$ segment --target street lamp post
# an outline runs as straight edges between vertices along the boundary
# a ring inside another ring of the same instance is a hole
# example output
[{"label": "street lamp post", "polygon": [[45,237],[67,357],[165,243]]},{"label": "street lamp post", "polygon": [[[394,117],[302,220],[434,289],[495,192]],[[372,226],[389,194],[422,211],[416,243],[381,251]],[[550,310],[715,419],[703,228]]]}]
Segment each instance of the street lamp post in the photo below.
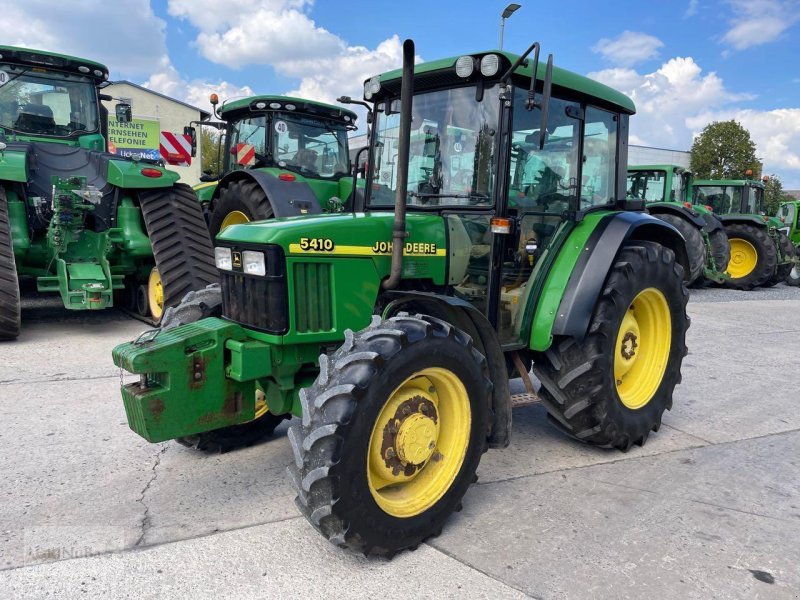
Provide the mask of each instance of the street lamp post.
[{"label": "street lamp post", "polygon": [[511,3],[504,10],[501,15],[500,42],[499,49],[502,50],[503,46],[504,27],[504,23],[506,19],[510,17],[513,13],[521,7],[521,4]]}]

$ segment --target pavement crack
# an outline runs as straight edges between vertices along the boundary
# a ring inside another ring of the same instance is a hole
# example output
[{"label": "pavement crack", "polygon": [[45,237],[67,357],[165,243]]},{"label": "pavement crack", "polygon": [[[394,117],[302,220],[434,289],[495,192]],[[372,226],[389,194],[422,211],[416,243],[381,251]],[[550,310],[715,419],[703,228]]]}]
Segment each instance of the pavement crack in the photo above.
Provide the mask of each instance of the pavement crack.
[{"label": "pavement crack", "polygon": [[150,507],[145,500],[147,493],[152,485],[158,477],[158,468],[164,455],[169,447],[168,445],[164,445],[156,455],[154,464],[151,469],[151,475],[141,492],[137,502],[141,503],[144,508],[143,516],[140,527],[142,532],[133,547],[140,547],[143,543],[151,524]]},{"label": "pavement crack", "polygon": [[714,442],[705,439],[699,436],[680,429],[672,425],[666,423],[662,423],[662,426],[666,427],[683,434],[694,438],[703,442],[709,445],[714,445]]}]

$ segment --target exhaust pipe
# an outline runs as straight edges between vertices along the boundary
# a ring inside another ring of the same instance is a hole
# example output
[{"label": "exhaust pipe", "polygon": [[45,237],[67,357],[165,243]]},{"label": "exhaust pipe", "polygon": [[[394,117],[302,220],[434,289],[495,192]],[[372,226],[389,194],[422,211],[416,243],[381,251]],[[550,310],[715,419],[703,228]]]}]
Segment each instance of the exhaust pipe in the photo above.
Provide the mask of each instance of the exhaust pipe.
[{"label": "exhaust pipe", "polygon": [[402,272],[403,251],[407,235],[406,228],[406,211],[410,140],[410,134],[412,111],[414,64],[415,49],[413,40],[408,39],[403,42],[403,63],[402,70],[400,120],[397,162],[397,183],[395,203],[395,214],[392,238],[392,253],[390,276],[382,282],[382,288],[386,290],[396,288],[400,281]]}]

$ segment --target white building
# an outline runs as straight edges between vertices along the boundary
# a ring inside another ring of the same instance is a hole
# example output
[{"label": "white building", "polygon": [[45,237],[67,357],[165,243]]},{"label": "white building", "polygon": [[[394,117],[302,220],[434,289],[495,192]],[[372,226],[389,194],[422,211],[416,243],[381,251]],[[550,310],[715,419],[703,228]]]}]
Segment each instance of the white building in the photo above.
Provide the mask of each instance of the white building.
[{"label": "white building", "polygon": [[691,156],[689,151],[674,150],[633,145],[629,145],[628,154],[628,165],[675,165],[689,169]]},{"label": "white building", "polygon": [[[101,92],[114,97],[113,101],[103,101],[109,112],[109,119],[114,120],[115,105],[123,101],[132,105],[133,120],[157,122],[160,131],[183,134],[184,128],[193,122],[209,118],[210,113],[190,105],[128,81],[116,81],[109,84]],[[179,173],[181,182],[191,185],[198,183],[201,172],[201,141],[198,129],[196,158],[191,159],[191,166],[180,166],[166,165],[169,169]],[[148,146],[153,145],[151,140]]]}]

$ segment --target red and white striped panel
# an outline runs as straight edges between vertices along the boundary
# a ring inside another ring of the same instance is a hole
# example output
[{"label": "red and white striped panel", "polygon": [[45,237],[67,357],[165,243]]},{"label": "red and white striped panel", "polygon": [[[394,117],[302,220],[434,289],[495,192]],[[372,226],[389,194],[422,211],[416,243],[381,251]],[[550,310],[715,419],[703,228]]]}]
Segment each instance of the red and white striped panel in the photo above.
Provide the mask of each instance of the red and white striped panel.
[{"label": "red and white striped panel", "polygon": [[191,137],[188,135],[162,131],[160,135],[160,154],[168,164],[175,166],[191,166]]},{"label": "red and white striped panel", "polygon": [[253,145],[245,143],[238,143],[236,146],[236,162],[241,165],[246,166],[251,166],[255,165],[255,148]]}]

